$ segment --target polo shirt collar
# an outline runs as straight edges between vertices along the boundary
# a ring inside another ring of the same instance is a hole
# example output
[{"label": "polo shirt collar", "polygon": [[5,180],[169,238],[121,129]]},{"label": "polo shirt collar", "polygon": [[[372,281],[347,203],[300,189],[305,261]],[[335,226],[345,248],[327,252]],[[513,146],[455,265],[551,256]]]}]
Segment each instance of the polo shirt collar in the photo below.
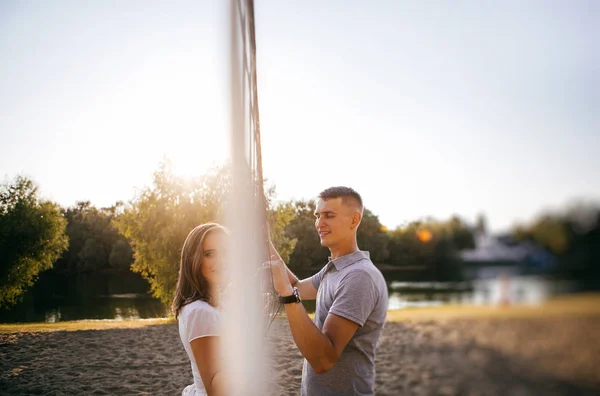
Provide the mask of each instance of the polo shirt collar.
[{"label": "polo shirt collar", "polygon": [[329,256],[329,262],[333,264],[338,271],[351,265],[361,260],[366,259],[370,259],[370,253],[367,251],[363,251],[359,250],[349,254],[339,257],[333,260]]}]

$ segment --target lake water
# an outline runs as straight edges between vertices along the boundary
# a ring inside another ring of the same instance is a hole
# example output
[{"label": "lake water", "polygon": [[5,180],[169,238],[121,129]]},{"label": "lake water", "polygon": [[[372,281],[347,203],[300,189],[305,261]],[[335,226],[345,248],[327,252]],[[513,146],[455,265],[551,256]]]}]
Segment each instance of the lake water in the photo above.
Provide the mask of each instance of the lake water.
[{"label": "lake water", "polygon": [[466,282],[449,283],[437,282],[411,282],[389,281],[388,286],[390,291],[389,310],[413,307],[431,306],[447,304],[496,305],[505,302],[520,305],[537,305],[556,295],[572,292],[576,290],[576,285],[569,281],[551,280],[541,276],[533,275],[519,275],[507,277],[494,277]]},{"label": "lake water", "polygon": [[25,294],[23,301],[7,311],[0,311],[0,323],[33,322],[45,322],[50,323],[62,321],[90,319],[114,319],[121,320],[165,317],[168,312],[167,308],[158,300],[148,294],[149,288],[148,283],[137,274],[129,272],[120,273],[99,274],[92,276],[67,277],[44,273],[34,287]]},{"label": "lake water", "polygon": [[[107,274],[67,279],[63,277],[45,275],[25,296],[23,302],[8,311],[0,311],[0,323],[46,322],[50,323],[62,321],[92,319],[130,320],[166,317],[169,312],[168,307],[148,294],[148,283],[137,274],[125,273],[123,274]],[[497,304],[504,298],[508,298],[512,303],[523,304],[537,304],[554,295],[571,291],[574,286],[567,282],[551,281],[540,277],[528,276],[517,276],[507,280],[499,278],[483,279],[471,282],[451,283],[427,282],[404,282],[394,279],[393,274],[388,276],[389,309],[393,310],[414,307],[433,306],[447,304]],[[305,302],[305,306],[308,311],[314,311],[314,302]]]}]

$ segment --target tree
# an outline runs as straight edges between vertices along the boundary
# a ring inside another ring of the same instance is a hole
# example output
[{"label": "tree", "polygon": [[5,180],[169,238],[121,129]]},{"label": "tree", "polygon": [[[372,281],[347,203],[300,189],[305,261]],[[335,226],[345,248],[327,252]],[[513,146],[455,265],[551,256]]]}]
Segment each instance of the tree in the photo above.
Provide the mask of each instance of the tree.
[{"label": "tree", "polygon": [[153,178],[153,186],[143,189],[140,195],[125,209],[124,213],[115,219],[114,223],[118,230],[130,241],[134,254],[134,261],[130,269],[141,274],[149,282],[152,294],[166,303],[171,300],[176,284],[180,252],[184,241],[190,231],[197,225],[215,220],[219,217],[221,205],[226,187],[222,185],[229,181],[220,173],[213,174],[187,183],[173,175],[171,164],[166,161],[161,163]]},{"label": "tree", "polygon": [[545,214],[540,216],[530,225],[525,227],[521,226],[516,228],[515,233],[518,239],[528,239],[534,241],[539,245],[557,255],[561,255],[567,251],[571,243],[571,228],[568,220],[561,217],[555,214]]},{"label": "tree", "polygon": [[41,200],[37,197],[38,189],[34,182],[24,177],[19,176],[11,183],[7,183],[0,186],[0,307],[7,307],[16,303],[18,299],[35,281],[40,272],[49,269],[68,246],[68,239],[65,233],[66,223],[59,206],[49,201]]},{"label": "tree", "polygon": [[315,228],[315,220],[314,213],[316,205],[314,200],[307,201],[301,200],[293,201],[289,204],[293,208],[294,218],[287,225],[285,229],[285,234],[290,238],[296,241],[295,247],[290,256],[289,263],[289,267],[293,269],[309,268],[315,266],[322,265],[327,262],[329,253],[328,249],[322,246]]},{"label": "tree", "polygon": [[[457,250],[474,249],[475,247],[475,240],[473,232],[469,226],[459,217],[455,215],[451,217],[445,226],[448,234]],[[476,230],[484,230],[485,233],[485,221],[481,215],[477,221]]]},{"label": "tree", "polygon": [[461,250],[475,247],[473,233],[464,221],[457,216],[453,216],[448,221],[438,221],[431,219],[413,222],[404,227],[399,228],[389,233],[388,249],[390,253],[389,264],[408,267],[421,267],[425,269],[430,280],[450,281],[461,279],[462,263],[458,254]]},{"label": "tree", "polygon": [[[321,245],[315,226],[315,218],[314,213],[316,205],[314,200],[307,201],[300,200],[287,203],[292,209],[294,216],[287,226],[285,232],[290,239],[296,240],[295,247],[290,256],[289,267],[295,269],[309,268],[324,265],[328,260],[329,250]],[[382,263],[388,258],[389,254],[387,247],[388,243],[388,237],[377,216],[365,208],[363,218],[357,232],[357,240],[359,248],[370,252],[371,261]]]},{"label": "tree", "polygon": [[371,260],[376,263],[383,263],[389,256],[389,252],[387,248],[388,242],[388,236],[378,218],[378,217],[365,207],[362,220],[357,232],[357,237],[358,245],[361,250],[369,251]]},{"label": "tree", "polygon": [[389,256],[389,263],[393,265],[406,267],[425,266],[429,265],[428,257],[432,255],[432,246],[436,242],[432,240],[435,234],[431,228],[426,224],[419,222],[413,222],[404,227],[400,227],[389,233],[389,240],[388,244]]},{"label": "tree", "polygon": [[[270,228],[270,237],[274,245],[277,249],[281,257],[286,263],[289,262],[290,256],[294,250],[298,239],[293,238],[286,234],[285,230],[287,225],[294,219],[295,215],[294,209],[292,203],[288,202],[284,202],[274,205],[270,205],[271,207],[267,214]],[[274,194],[273,191],[270,195]]]},{"label": "tree", "polygon": [[128,245],[127,241],[112,224],[112,220],[123,210],[123,204],[119,202],[109,208],[97,208],[88,201],[81,201],[65,210],[64,215],[67,220],[67,232],[70,242],[69,248],[58,261],[55,266],[55,271],[67,273],[96,272],[116,267],[110,263],[110,257],[117,244],[119,251],[125,254],[120,259],[125,260],[129,257],[129,262],[120,262],[118,269],[127,270],[133,259],[130,255],[128,256],[124,245]]},{"label": "tree", "polygon": [[119,240],[114,244],[109,257],[109,263],[112,268],[117,269],[129,269],[130,264],[133,262],[133,252],[130,246],[127,242],[123,240]]},{"label": "tree", "polygon": [[107,261],[107,257],[106,252],[103,246],[94,238],[88,238],[85,242],[83,247],[78,255],[79,261],[79,265],[78,269],[82,272],[87,272],[96,270],[104,266]]},{"label": "tree", "polygon": [[[149,282],[152,294],[166,303],[171,301],[175,289],[179,266],[181,248],[189,232],[198,225],[206,222],[217,221],[223,217],[225,201],[232,186],[229,167],[214,168],[201,177],[187,181],[174,175],[169,161],[165,160],[160,165],[153,178],[153,185],[144,189],[114,221],[115,227],[130,241],[134,254],[134,261],[130,269],[141,274]],[[282,233],[290,217],[289,208],[277,206],[267,214],[276,248],[281,249],[282,254],[288,254],[294,242]],[[270,203],[274,189],[268,189],[267,194]]]},{"label": "tree", "polygon": [[586,288],[596,289],[600,288],[600,267],[598,261],[600,254],[600,206],[592,203],[578,203],[570,206],[563,212],[546,212],[536,217],[530,224],[517,226],[513,232],[517,240],[527,240],[534,243],[552,253],[555,259],[553,268],[553,272],[557,275],[578,280]]}]

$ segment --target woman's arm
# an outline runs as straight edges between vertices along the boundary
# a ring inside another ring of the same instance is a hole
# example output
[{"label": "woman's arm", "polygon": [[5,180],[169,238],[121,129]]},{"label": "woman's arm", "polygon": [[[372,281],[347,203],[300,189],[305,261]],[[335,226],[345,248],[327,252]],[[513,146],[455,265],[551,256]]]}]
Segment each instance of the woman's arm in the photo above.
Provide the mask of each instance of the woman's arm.
[{"label": "woman's arm", "polygon": [[215,336],[207,336],[194,339],[190,343],[194,358],[204,385],[209,396],[220,396],[227,395],[227,384],[221,370],[221,356],[219,350],[219,337]]}]

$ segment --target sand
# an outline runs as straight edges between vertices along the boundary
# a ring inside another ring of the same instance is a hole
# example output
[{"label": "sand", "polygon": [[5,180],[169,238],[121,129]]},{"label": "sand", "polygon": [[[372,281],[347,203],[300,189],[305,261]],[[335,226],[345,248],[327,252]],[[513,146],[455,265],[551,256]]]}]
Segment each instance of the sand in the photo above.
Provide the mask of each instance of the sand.
[{"label": "sand", "polygon": [[[387,322],[377,352],[376,395],[587,395],[600,394],[600,316],[589,317],[517,319],[463,319]],[[177,324],[171,323],[137,328],[41,332],[16,332],[0,334],[0,395],[176,395],[192,381],[190,366],[177,334]],[[271,395],[299,395],[302,359],[293,343],[286,319],[277,319],[270,330],[269,343],[273,350],[269,387]]]}]

